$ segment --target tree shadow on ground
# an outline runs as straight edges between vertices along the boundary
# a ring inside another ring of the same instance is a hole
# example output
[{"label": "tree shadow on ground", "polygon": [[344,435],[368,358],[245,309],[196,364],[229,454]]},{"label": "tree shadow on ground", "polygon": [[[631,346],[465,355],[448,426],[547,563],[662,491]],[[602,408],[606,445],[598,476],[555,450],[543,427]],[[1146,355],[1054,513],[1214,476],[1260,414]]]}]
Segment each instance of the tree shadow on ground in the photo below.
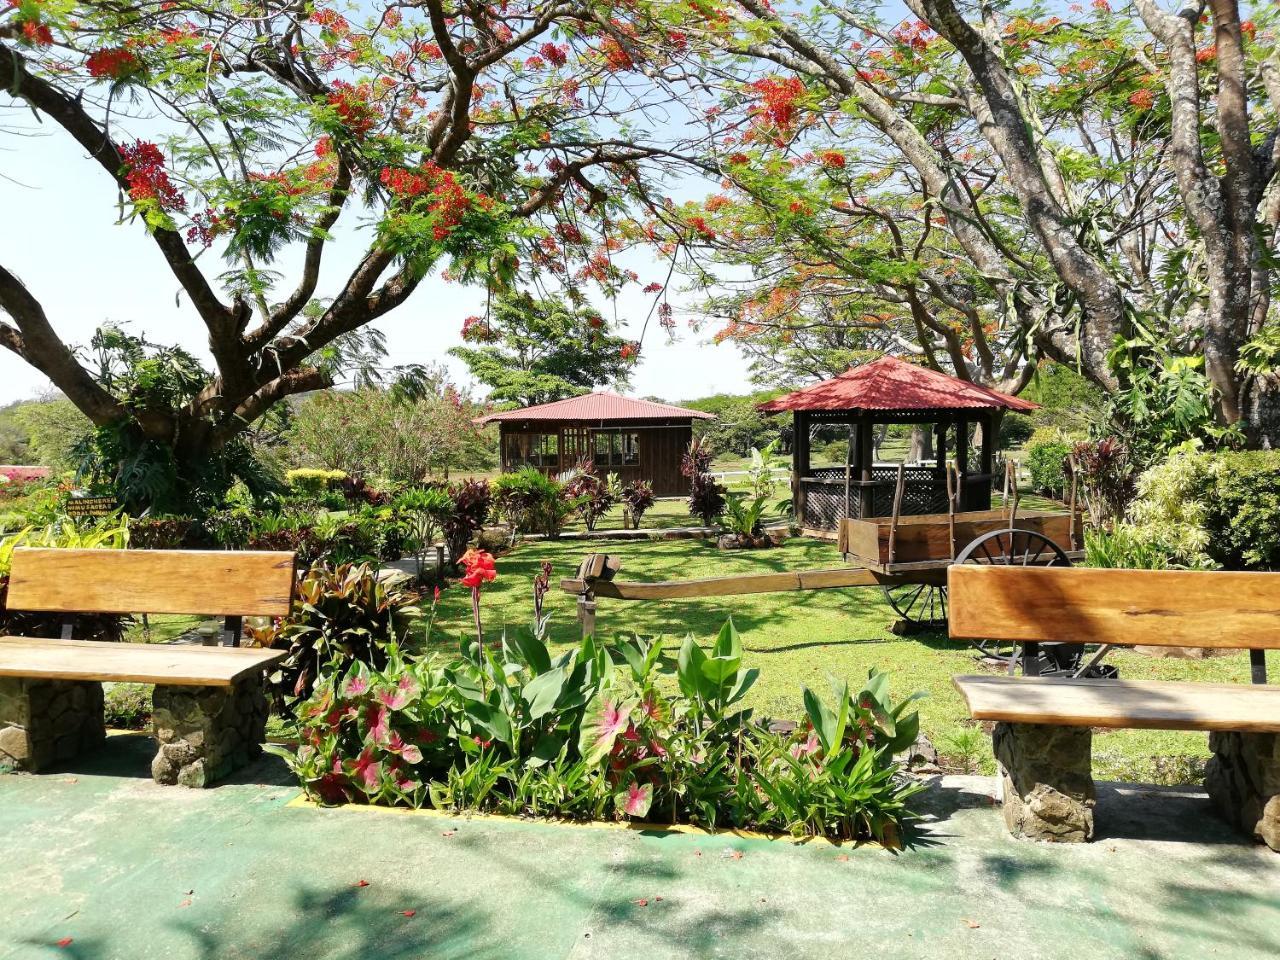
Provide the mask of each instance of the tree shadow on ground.
[{"label": "tree shadow on ground", "polygon": [[176,928],[194,944],[191,956],[206,960],[239,960],[245,958],[295,957],[322,960],[405,960],[430,957],[434,960],[474,960],[511,957],[510,944],[494,929],[486,913],[478,907],[431,898],[418,891],[381,883],[363,889],[355,886],[331,887],[303,887],[293,893],[290,906],[277,912],[289,920],[269,931],[247,931],[229,916],[214,930],[209,925],[181,924]]},{"label": "tree shadow on ground", "polygon": [[[505,871],[522,870],[531,887],[586,912],[588,929],[583,931],[584,939],[606,927],[621,928],[628,943],[647,942],[658,958],[674,954],[702,957],[720,953],[726,941],[749,939],[752,932],[766,928],[780,918],[776,910],[756,902],[747,905],[739,891],[725,899],[736,903],[733,907],[717,906],[714,897],[708,897],[704,888],[696,898],[680,896],[680,884],[690,879],[666,860],[645,856],[643,849],[628,851],[607,866],[607,880],[586,890],[575,889],[568,878],[506,855],[500,846],[473,844],[472,849]],[[651,838],[647,842],[682,844],[694,851],[687,835]],[[725,838],[726,850],[736,842]]]}]

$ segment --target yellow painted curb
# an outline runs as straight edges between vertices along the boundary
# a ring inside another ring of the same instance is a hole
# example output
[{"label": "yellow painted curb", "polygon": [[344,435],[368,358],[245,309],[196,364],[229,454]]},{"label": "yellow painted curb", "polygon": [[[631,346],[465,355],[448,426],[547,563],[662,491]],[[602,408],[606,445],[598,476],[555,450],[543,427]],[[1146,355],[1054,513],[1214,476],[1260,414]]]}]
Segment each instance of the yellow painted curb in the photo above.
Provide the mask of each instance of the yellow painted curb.
[{"label": "yellow painted curb", "polygon": [[866,848],[897,851],[901,846],[871,841],[833,840],[822,837],[796,837],[789,834],[727,829],[714,831],[696,825],[655,823],[639,821],[617,822],[593,821],[575,821],[545,818],[532,818],[493,813],[444,811],[431,808],[410,808],[357,804],[345,804],[325,807],[309,799],[304,792],[300,792],[285,807],[322,809],[328,811],[355,811],[455,821],[478,820],[505,823],[534,824],[574,829],[590,829],[648,833],[653,832],[714,838],[731,838],[788,843],[794,845],[808,845],[813,844],[838,848]]}]

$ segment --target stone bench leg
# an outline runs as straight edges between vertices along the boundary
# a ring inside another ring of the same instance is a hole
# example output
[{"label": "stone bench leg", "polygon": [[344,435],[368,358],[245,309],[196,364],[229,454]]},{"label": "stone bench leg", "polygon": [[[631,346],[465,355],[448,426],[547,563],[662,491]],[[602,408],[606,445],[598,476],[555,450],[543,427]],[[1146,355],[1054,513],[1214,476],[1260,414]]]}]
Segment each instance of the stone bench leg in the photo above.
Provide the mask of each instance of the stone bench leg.
[{"label": "stone bench leg", "polygon": [[1092,839],[1094,833],[1093,810],[1097,796],[1091,773],[1091,729],[1080,727],[1000,722],[994,727],[993,736],[995,755],[1001,769],[1004,819],[1011,834],[1019,838],[1063,842],[1082,842]]},{"label": "stone bench leg", "polygon": [[1213,754],[1206,767],[1206,789],[1212,801],[1227,820],[1276,851],[1280,851],[1280,734],[1261,733],[1213,732],[1208,739]]},{"label": "stone bench leg", "polygon": [[154,735],[159,748],[152,764],[153,779],[160,784],[178,784],[190,787],[204,787],[246,765],[261,755],[268,709],[261,676],[253,675],[229,687],[155,686],[153,705]]},{"label": "stone bench leg", "polygon": [[0,677],[0,765],[36,772],[104,743],[105,736],[103,687],[99,682]]}]

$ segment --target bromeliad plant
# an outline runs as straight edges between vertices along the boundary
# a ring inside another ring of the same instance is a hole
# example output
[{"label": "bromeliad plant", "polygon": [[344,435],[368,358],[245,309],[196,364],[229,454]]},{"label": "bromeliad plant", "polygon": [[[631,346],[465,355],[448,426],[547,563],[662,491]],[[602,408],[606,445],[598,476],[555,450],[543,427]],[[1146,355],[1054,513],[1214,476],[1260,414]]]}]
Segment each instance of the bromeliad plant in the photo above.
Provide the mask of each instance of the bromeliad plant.
[{"label": "bromeliad plant", "polygon": [[250,628],[249,635],[263,647],[288,647],[289,655],[269,678],[277,700],[287,713],[299,702],[308,699],[318,681],[325,676],[344,675],[354,663],[376,670],[387,669],[394,644],[405,636],[422,615],[418,597],[403,580],[380,577],[376,566],[368,564],[344,564],[333,566],[320,561],[312,566],[299,583],[294,608],[290,616],[265,628]]},{"label": "bromeliad plant", "polygon": [[624,486],[621,493],[621,500],[624,506],[624,529],[628,522],[634,529],[639,529],[643,515],[657,502],[652,486],[648,481],[638,480],[629,483]]}]

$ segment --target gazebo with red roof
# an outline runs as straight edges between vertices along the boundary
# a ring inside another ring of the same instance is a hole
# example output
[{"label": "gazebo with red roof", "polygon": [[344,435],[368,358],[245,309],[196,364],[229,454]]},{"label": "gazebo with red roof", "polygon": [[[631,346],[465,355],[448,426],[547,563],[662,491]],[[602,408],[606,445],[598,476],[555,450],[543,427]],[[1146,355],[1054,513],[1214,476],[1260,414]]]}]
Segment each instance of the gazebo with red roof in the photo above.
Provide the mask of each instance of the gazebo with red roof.
[{"label": "gazebo with red roof", "polygon": [[570,470],[585,458],[593,462],[600,474],[616,473],[623,483],[639,480],[649,481],[658,497],[673,496],[686,492],[687,482],[680,474],[680,461],[692,438],[692,424],[695,419],[715,419],[711,414],[658,402],[626,397],[610,392],[595,392],[543,404],[489,414],[476,422],[499,424],[501,464],[504,472],[532,466],[552,475]]},{"label": "gazebo with red roof", "polygon": [[[1005,411],[1029,412],[1036,404],[887,355],[828,380],[760,404],[759,409],[767,413],[793,412],[794,422],[793,461],[793,500],[800,527],[817,532],[837,530],[842,519],[891,515],[898,466],[874,461],[874,427],[883,424],[909,424],[932,429],[937,456],[932,460],[904,464],[903,515],[947,512],[946,461],[953,458],[961,478],[956,495],[958,510],[989,510],[998,422]],[[811,430],[821,424],[848,425],[849,446],[845,466],[813,469],[810,463]],[[976,469],[970,469],[970,444],[975,425],[980,438]]]}]

